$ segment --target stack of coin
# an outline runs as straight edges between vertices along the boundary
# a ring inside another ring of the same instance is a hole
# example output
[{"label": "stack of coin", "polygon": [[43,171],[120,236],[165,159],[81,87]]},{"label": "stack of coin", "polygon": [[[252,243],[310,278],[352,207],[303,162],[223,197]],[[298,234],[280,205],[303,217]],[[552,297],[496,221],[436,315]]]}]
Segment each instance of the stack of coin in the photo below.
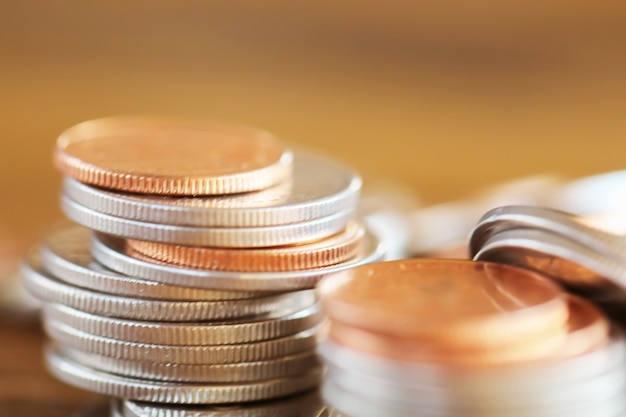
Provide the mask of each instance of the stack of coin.
[{"label": "stack of coin", "polygon": [[[315,354],[315,333],[322,318],[313,287],[325,275],[382,258],[385,249],[353,216],[361,183],[356,173],[325,158],[301,152],[294,155],[282,142],[266,132],[232,126],[157,118],[120,117],[84,122],[65,131],[57,141],[55,164],[66,175],[61,206],[69,218],[79,224],[60,227],[49,234],[24,266],[24,283],[29,291],[44,302],[43,324],[52,341],[46,350],[47,365],[54,375],[66,382],[88,390],[132,401],[162,403],[162,413],[178,412],[177,405],[201,404],[210,406],[276,399],[313,389],[319,383],[320,367]],[[117,407],[130,410],[131,403]]]},{"label": "stack of coin", "polygon": [[319,285],[323,309],[328,315],[329,321],[320,340],[319,349],[327,366],[322,393],[327,404],[343,415],[353,417],[396,416],[487,417],[556,416],[618,416],[626,412],[626,346],[620,332],[611,328],[605,316],[590,303],[564,292],[550,280],[532,271],[486,262],[417,259],[367,265],[324,278]]}]

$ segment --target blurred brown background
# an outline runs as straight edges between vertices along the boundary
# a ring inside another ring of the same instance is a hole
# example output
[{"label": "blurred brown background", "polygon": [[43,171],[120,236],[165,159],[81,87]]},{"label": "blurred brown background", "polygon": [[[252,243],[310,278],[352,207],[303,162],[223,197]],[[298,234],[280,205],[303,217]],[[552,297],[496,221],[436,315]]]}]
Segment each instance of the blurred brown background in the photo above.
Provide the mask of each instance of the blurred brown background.
[{"label": "blurred brown background", "polygon": [[105,2],[22,0],[0,2],[0,228],[24,247],[32,243],[60,214],[56,206],[61,176],[52,169],[50,154],[56,137],[63,129],[86,119],[126,113],[154,113],[227,120],[265,128],[291,142],[324,151],[355,165],[368,182],[381,178],[406,182],[427,203],[443,201],[494,183],[524,175],[548,172],[571,177],[626,168],[626,10],[624,2],[538,2],[458,1],[418,2],[394,0],[381,2],[187,1],[138,0]]}]

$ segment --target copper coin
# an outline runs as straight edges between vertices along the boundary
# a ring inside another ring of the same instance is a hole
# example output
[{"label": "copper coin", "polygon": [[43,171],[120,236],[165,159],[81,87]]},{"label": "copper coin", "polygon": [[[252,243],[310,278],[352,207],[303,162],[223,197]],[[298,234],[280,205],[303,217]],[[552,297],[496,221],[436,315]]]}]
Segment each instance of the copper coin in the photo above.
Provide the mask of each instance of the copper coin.
[{"label": "copper coin", "polygon": [[362,225],[352,220],[343,231],[328,238],[310,243],[272,248],[258,249],[236,249],[175,245],[131,239],[127,240],[127,245],[132,249],[131,253],[138,253],[161,262],[187,267],[214,270],[249,272],[275,272],[301,270],[305,270],[330,266],[352,259],[358,253],[365,231]]},{"label": "copper coin", "polygon": [[293,156],[277,138],[267,132],[231,125],[153,117],[112,117],[83,122],[63,132],[58,139],[54,159],[57,168],[67,175],[81,182],[115,190],[146,194],[169,195],[205,195],[230,194],[265,189],[291,176]]},{"label": "copper coin", "polygon": [[336,321],[331,321],[326,328],[326,337],[330,340],[352,349],[374,355],[407,362],[435,364],[449,366],[484,366],[532,361],[554,356],[562,348],[567,336],[565,324],[560,328],[552,329],[523,341],[519,341],[508,345],[485,347],[481,349],[463,347],[410,338],[405,338],[368,331],[345,325]]},{"label": "copper coin", "polygon": [[611,327],[609,321],[606,317],[599,309],[589,302],[576,296],[568,295],[569,317],[567,324],[568,330],[566,341],[563,347],[557,355],[560,358],[565,358],[580,355],[605,346],[610,342]]},{"label": "copper coin", "polygon": [[326,333],[328,339],[347,347],[374,355],[410,362],[438,364],[449,366],[484,366],[566,358],[583,354],[607,345],[610,340],[610,325],[605,316],[589,302],[575,296],[565,295],[570,313],[567,322],[562,326],[509,345],[479,349],[470,349],[389,335],[363,330],[333,321],[327,326]]},{"label": "copper coin", "polygon": [[530,335],[558,328],[566,322],[568,313],[567,306],[560,288],[549,280],[534,272],[498,264],[457,260],[416,259],[367,265],[326,277],[320,283],[318,287],[324,308],[331,319],[366,330],[402,337],[430,340],[463,346],[494,346],[522,341]]}]

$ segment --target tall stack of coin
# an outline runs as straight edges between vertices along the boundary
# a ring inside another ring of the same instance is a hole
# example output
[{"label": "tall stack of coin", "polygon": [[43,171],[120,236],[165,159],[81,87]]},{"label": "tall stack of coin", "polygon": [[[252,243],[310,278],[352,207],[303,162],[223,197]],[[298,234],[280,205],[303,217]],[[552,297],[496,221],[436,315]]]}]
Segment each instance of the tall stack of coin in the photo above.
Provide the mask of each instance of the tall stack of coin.
[{"label": "tall stack of coin", "polygon": [[611,328],[607,319],[590,303],[565,293],[548,279],[534,272],[493,263],[444,260],[408,260],[367,265],[324,278],[318,286],[323,307],[330,319],[318,348],[327,366],[322,393],[328,404],[343,415],[354,417],[401,416],[481,417],[562,416],[621,416],[626,410],[626,345],[621,334]]},{"label": "tall stack of coin", "polygon": [[208,405],[207,415],[217,415],[212,407],[219,404],[249,403],[244,412],[297,407],[296,401],[269,406],[265,401],[309,391],[318,385],[320,370],[315,354],[315,334],[321,317],[313,287],[325,275],[382,258],[383,246],[353,218],[361,181],[351,170],[318,156],[292,152],[274,136],[262,131],[225,125],[156,118],[119,117],[86,122],[70,128],[59,137],[55,153],[55,165],[66,175],[62,200],[63,212],[77,224],[59,228],[47,236],[39,251],[33,251],[24,269],[25,286],[43,302],[43,324],[52,341],[46,351],[47,366],[59,379],[87,390],[125,399],[128,403],[116,405],[126,415],[137,415],[133,401],[160,403],[160,413],[181,412],[177,407],[192,404]]}]

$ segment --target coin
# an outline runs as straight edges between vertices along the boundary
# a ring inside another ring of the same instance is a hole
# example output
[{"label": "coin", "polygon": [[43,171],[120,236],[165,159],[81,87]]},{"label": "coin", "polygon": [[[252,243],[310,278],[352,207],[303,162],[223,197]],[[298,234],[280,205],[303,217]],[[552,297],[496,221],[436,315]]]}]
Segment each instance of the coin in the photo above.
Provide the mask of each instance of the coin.
[{"label": "coin", "polygon": [[326,411],[317,390],[280,399],[244,404],[189,406],[174,406],[163,404],[150,404],[131,401],[120,402],[119,407],[123,412],[124,417],[331,417],[325,413]]},{"label": "coin", "polygon": [[565,285],[569,288],[574,288],[587,294],[601,294],[621,292],[626,284],[626,264],[621,259],[598,252],[574,240],[539,229],[516,229],[499,232],[488,239],[477,249],[474,259],[514,265],[539,272]]},{"label": "coin", "polygon": [[293,181],[285,180],[267,189],[249,193],[224,196],[212,196],[178,197],[147,195],[115,192],[81,183],[69,177],[64,178],[64,194],[79,204],[97,212],[117,217],[151,223],[187,226],[240,227],[257,227],[299,223],[322,218],[356,206],[361,186],[361,180],[356,173],[340,164],[333,163],[326,158],[306,152],[296,152],[294,160]]},{"label": "coin", "polygon": [[290,177],[292,168],[292,154],[271,134],[258,130],[221,124],[162,118],[142,117],[115,117],[87,121],[71,127],[59,136],[54,155],[55,166],[63,173],[82,182],[116,190],[147,194],[172,195],[201,195],[230,194],[264,189]]},{"label": "coin", "polygon": [[320,373],[316,368],[302,375],[248,383],[228,384],[202,384],[170,383],[127,378],[105,373],[77,364],[53,348],[48,348],[45,353],[46,364],[50,372],[58,378],[71,385],[106,395],[135,400],[176,404],[225,404],[239,402],[255,401],[294,394],[312,389],[318,384]]},{"label": "coin", "polygon": [[52,275],[69,284],[103,293],[140,298],[185,301],[201,301],[248,299],[260,297],[264,293],[244,291],[222,291],[171,285],[119,274],[102,266],[93,258],[90,249],[93,232],[81,226],[69,224],[54,229],[44,237],[40,251],[42,267]]},{"label": "coin", "polygon": [[306,270],[330,266],[352,259],[358,252],[360,244],[365,232],[364,227],[355,220],[347,224],[347,228],[335,235],[318,241],[274,248],[258,249],[226,249],[207,247],[175,245],[131,239],[127,240],[127,245],[132,251],[162,262],[186,267],[215,270],[250,272],[276,272]]},{"label": "coin", "polygon": [[472,258],[489,237],[506,230],[523,228],[538,229],[547,231],[577,242],[601,253],[613,254],[619,257],[626,249],[626,240],[613,234],[588,226],[575,215],[546,208],[521,206],[507,206],[496,208],[487,212],[479,221],[470,234],[470,250]]},{"label": "coin", "polygon": [[175,244],[220,247],[247,248],[269,247],[295,244],[325,238],[341,231],[352,218],[354,213],[354,209],[346,209],[328,216],[305,222],[276,226],[239,228],[201,227],[180,226],[148,223],[125,219],[103,214],[89,209],[77,203],[66,196],[62,196],[61,201],[62,210],[66,216],[77,223],[96,231],[121,237]]},{"label": "coin", "polygon": [[403,337],[385,335],[344,325],[336,321],[329,322],[326,334],[327,338],[350,348],[378,356],[409,362],[437,364],[449,367],[478,367],[485,368],[492,365],[508,363],[520,363],[551,358],[566,358],[601,348],[609,342],[609,322],[600,311],[588,302],[571,295],[566,295],[569,313],[567,322],[562,329],[550,329],[544,334],[511,344],[485,349],[469,349],[465,347],[460,349],[440,343],[436,344]]},{"label": "coin", "polygon": [[366,232],[361,247],[360,253],[350,261],[328,267],[310,270],[267,273],[242,273],[223,271],[214,271],[177,267],[142,258],[140,254],[126,255],[128,250],[123,239],[96,233],[93,241],[92,252],[97,261],[109,268],[125,275],[167,284],[209,289],[255,291],[292,291],[302,289],[313,288],[322,277],[350,268],[384,259],[386,250],[384,244],[376,239],[372,234]]},{"label": "coin", "polygon": [[567,307],[559,287],[536,273],[503,265],[459,260],[439,260],[417,259],[366,265],[326,277],[318,286],[323,306],[330,319],[366,330],[402,337],[442,342],[450,346],[467,347],[481,347],[507,345],[523,341],[550,330],[557,330],[564,325],[567,318]]},{"label": "coin", "polygon": [[44,301],[62,304],[89,313],[112,317],[142,320],[165,321],[212,321],[249,317],[267,313],[279,309],[303,309],[312,305],[316,302],[316,297],[312,290],[274,295],[270,295],[258,298],[243,300],[213,301],[183,301],[153,300],[125,297],[99,293],[69,285],[57,280],[42,270],[37,259],[30,258],[22,267],[24,285],[32,295]]},{"label": "coin", "polygon": [[66,346],[89,353],[116,358],[138,361],[142,360],[163,363],[190,364],[229,364],[243,362],[253,362],[274,359],[313,349],[315,345],[315,328],[282,338],[244,344],[187,346],[175,345],[162,345],[130,342],[114,339],[107,337],[95,336],[44,316],[43,321],[44,328],[49,337],[61,345]]},{"label": "coin", "polygon": [[344,325],[336,321],[332,321],[328,326],[328,338],[343,345],[375,355],[408,362],[439,364],[449,366],[485,366],[503,363],[511,363],[538,360],[557,353],[567,339],[566,329],[551,329],[542,335],[536,335],[527,341],[516,342],[508,346],[500,346],[480,349],[463,347],[449,346],[444,343],[435,343],[400,337],[381,334]]},{"label": "coin", "polygon": [[317,305],[301,310],[294,308],[272,311],[265,314],[241,319],[218,322],[160,322],[126,320],[100,316],[87,313],[63,305],[47,303],[42,311],[46,318],[64,324],[93,335],[140,343],[174,345],[222,345],[254,342],[285,337],[317,326],[322,318]]},{"label": "coin", "polygon": [[97,370],[116,375],[147,380],[174,382],[201,383],[233,383],[258,381],[299,375],[319,366],[315,351],[311,350],[287,356],[261,361],[226,364],[193,364],[167,363],[142,360],[132,360],[116,358],[89,353],[63,346],[59,348],[65,356],[78,363]]}]

